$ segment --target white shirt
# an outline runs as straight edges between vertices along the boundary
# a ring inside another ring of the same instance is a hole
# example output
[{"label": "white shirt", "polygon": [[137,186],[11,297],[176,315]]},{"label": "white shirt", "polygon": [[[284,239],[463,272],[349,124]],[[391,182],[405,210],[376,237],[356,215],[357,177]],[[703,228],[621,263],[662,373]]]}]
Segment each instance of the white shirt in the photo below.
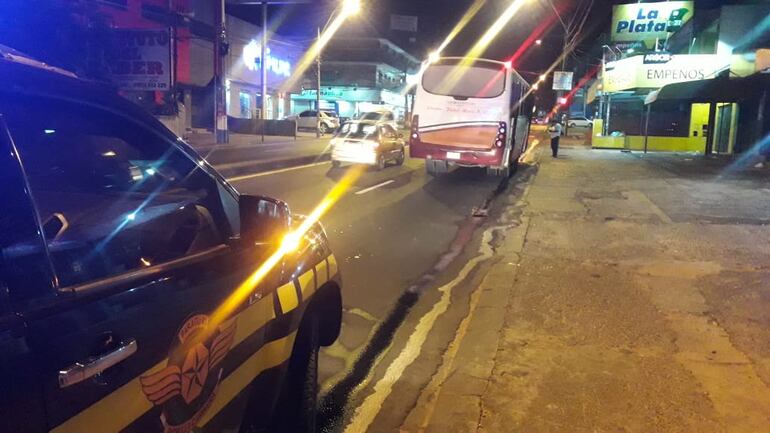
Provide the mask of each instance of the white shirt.
[{"label": "white shirt", "polygon": [[557,123],[548,129],[550,137],[551,138],[553,138],[558,137],[562,135],[562,127],[560,123]]}]

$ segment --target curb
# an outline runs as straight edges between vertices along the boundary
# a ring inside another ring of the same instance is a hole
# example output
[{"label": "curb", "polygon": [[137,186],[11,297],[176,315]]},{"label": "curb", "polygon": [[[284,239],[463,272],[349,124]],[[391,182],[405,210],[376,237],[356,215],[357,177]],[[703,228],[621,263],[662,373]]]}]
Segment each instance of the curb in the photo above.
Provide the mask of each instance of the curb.
[{"label": "curb", "polygon": [[316,154],[295,157],[265,160],[256,160],[247,164],[238,163],[234,164],[225,164],[212,166],[224,177],[228,178],[248,174],[263,172],[272,170],[309,164],[317,162],[329,161],[331,156],[329,152],[320,155]]}]

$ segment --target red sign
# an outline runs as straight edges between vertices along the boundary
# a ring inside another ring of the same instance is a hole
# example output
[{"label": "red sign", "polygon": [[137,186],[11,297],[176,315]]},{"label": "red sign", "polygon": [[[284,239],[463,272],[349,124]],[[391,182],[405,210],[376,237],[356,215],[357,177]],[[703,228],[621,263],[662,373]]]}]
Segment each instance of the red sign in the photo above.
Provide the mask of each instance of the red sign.
[{"label": "red sign", "polygon": [[168,91],[171,87],[172,81],[172,46],[171,33],[170,29],[144,30],[136,30],[116,29],[113,34],[113,45],[110,61],[110,68],[113,80],[121,89],[134,90]]}]

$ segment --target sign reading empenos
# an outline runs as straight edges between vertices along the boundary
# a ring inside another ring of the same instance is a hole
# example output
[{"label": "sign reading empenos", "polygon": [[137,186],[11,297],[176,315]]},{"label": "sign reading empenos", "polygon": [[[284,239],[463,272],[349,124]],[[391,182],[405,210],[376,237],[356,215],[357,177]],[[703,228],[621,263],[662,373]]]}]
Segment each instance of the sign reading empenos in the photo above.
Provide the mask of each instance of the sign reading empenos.
[{"label": "sign reading empenos", "polygon": [[617,61],[606,63],[603,75],[603,91],[610,92],[641,88],[659,88],[667,84],[679,82],[714,78],[717,73],[730,65],[730,59],[713,54],[674,55],[657,53],[635,56]]},{"label": "sign reading empenos", "polygon": [[658,39],[665,39],[668,35],[680,29],[693,15],[693,1],[671,1],[668,2],[621,4],[613,7],[613,11],[611,35],[611,40],[616,42],[637,41],[648,41]]}]

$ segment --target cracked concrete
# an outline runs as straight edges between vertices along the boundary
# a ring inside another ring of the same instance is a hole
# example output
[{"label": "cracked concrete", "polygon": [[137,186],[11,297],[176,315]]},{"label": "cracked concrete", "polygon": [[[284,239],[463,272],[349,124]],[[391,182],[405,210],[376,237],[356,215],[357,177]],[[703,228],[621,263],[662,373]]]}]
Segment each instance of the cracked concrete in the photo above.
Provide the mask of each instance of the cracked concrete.
[{"label": "cracked concrete", "polygon": [[764,223],[770,199],[762,190],[768,179],[765,172],[734,178],[719,177],[719,166],[711,162],[700,171],[690,156],[660,155],[649,157],[577,148],[564,150],[564,159],[544,158],[524,197],[502,212],[502,220],[518,219],[495,248],[495,261],[471,296],[469,310],[432,379],[402,424],[401,432],[751,432],[770,431],[770,231]]}]

